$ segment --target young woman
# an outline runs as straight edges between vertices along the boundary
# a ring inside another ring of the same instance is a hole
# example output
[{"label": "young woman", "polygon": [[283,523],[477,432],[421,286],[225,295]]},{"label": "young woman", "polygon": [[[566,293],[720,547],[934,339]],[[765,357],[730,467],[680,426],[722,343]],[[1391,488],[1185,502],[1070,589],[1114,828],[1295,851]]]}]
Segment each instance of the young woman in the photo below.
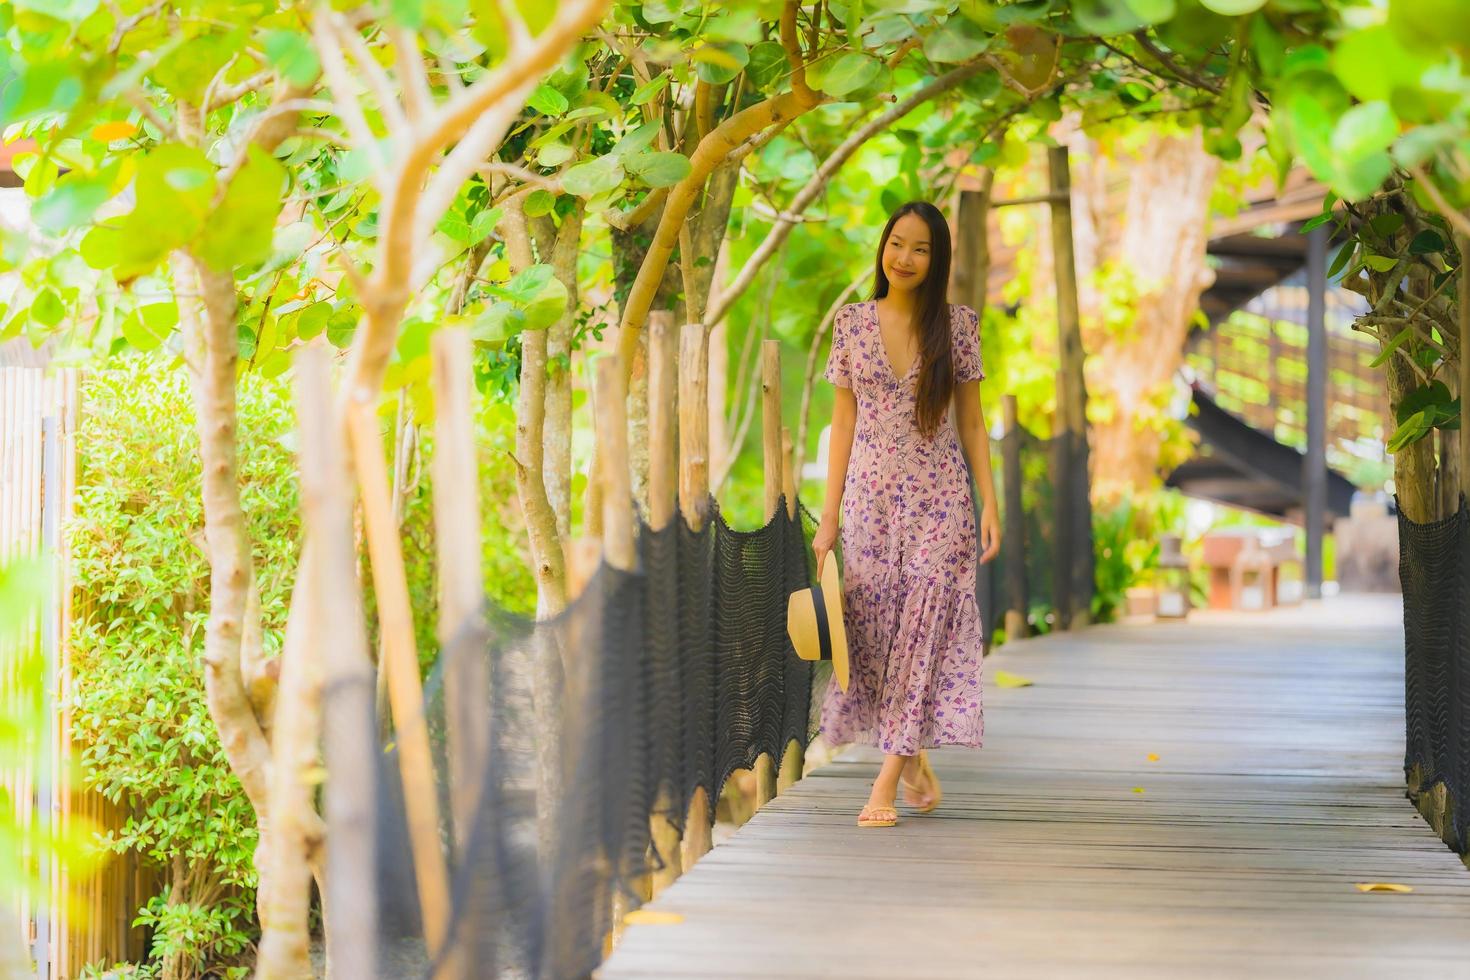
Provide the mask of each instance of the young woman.
[{"label": "young woman", "polygon": [[[978,381],[984,378],[975,310],[947,303],[951,248],[947,222],[932,203],[906,202],[891,215],[879,241],[872,300],[845,305],[837,312],[825,376],[835,387],[826,495],[814,548],[820,568],[841,533],[846,627],[851,660],[851,679],[847,693],[832,683],[821,707],[821,730],[831,744],[875,744],[886,756],[857,822],[863,827],[888,827],[897,824],[896,797],[902,780],[905,803],[925,813],[939,804],[941,788],[923,749],[941,745],[981,746],[983,733],[981,676],[982,634],[975,594],[977,562],[989,562],[999,550],[1000,532]],[[967,458],[982,500],[978,537],[966,467]]]}]

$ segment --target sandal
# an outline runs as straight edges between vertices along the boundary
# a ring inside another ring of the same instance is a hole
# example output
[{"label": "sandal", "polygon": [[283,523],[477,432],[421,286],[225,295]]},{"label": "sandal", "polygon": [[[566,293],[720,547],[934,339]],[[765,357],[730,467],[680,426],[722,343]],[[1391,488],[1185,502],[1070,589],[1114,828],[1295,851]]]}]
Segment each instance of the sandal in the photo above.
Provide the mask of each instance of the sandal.
[{"label": "sandal", "polygon": [[[919,769],[921,777],[926,781],[933,798],[925,806],[913,805],[917,813],[928,813],[937,808],[943,797],[942,787],[938,778],[929,762],[926,752],[920,750],[917,755],[916,764]],[[901,775],[900,780],[904,788],[915,793],[922,793],[919,786],[904,780]]]},{"label": "sandal", "polygon": [[857,822],[859,827],[870,828],[894,827],[898,821],[897,810],[892,806],[877,806],[865,805],[860,812]]}]

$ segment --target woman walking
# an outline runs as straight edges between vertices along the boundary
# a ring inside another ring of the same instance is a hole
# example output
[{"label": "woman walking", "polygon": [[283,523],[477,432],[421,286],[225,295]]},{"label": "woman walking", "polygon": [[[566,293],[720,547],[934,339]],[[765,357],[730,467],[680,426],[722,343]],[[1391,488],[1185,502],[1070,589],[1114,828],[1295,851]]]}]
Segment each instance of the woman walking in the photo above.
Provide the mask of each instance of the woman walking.
[{"label": "woman walking", "polygon": [[[982,745],[982,634],[975,594],[977,563],[990,561],[999,550],[1000,532],[978,381],[984,378],[976,311],[947,303],[951,248],[947,222],[934,205],[920,201],[904,204],[891,215],[879,240],[872,300],[843,306],[836,315],[826,377],[836,388],[825,499],[814,547],[819,569],[841,533],[845,622],[851,658],[851,679],[846,693],[833,683],[821,708],[821,731],[830,743],[876,745],[886,756],[857,822],[864,827],[894,827],[900,780],[906,804],[926,813],[939,804],[942,788],[923,750],[936,745]],[[982,500],[978,537],[966,468],[967,458]]]}]

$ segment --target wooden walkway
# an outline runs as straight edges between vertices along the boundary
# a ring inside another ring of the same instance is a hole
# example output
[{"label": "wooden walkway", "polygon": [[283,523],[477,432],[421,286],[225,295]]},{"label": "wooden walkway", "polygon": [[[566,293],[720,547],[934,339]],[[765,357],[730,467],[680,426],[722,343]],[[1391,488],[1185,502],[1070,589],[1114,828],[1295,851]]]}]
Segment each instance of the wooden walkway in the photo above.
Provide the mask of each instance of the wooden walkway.
[{"label": "wooden walkway", "polygon": [[[986,660],[986,745],[982,750],[934,753],[947,798],[932,816],[907,816],[892,830],[860,830],[852,823],[876,768],[872,751],[851,749],[771,803],[649,906],[680,921],[631,925],[598,978],[1013,978],[1470,977],[1470,874],[1404,797],[1401,604],[1399,598],[1354,596],[1258,615],[1203,613],[1186,624],[1113,625],[1016,645]],[[997,668],[1028,676],[1034,686],[1003,689],[992,680]],[[1412,885],[1413,893],[1360,892],[1359,881]]]}]

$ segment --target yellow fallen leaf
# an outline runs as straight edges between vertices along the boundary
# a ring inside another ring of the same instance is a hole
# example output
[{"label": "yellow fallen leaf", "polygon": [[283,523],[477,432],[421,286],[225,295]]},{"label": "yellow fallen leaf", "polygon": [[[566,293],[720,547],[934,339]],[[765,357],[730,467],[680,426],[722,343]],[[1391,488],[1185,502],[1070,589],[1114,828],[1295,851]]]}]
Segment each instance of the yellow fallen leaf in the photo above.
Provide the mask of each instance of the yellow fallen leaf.
[{"label": "yellow fallen leaf", "polygon": [[1010,688],[1028,686],[1032,685],[1033,681],[1026,677],[1003,670],[997,670],[995,673],[995,681],[998,686],[1005,688]]},{"label": "yellow fallen leaf", "polygon": [[127,139],[137,133],[137,125],[127,121],[112,121],[98,124],[91,132],[92,138],[105,142]]},{"label": "yellow fallen leaf", "polygon": [[624,915],[624,923],[629,924],[662,925],[680,924],[685,920],[682,914],[664,911],[647,909],[636,909]]},{"label": "yellow fallen leaf", "polygon": [[1149,753],[1147,757],[1147,761],[1153,762],[1157,762],[1160,758],[1157,753]]},{"label": "yellow fallen leaf", "polygon": [[1403,893],[1413,892],[1412,886],[1395,883],[1374,882],[1370,883],[1361,883],[1355,883],[1357,889],[1361,892],[1379,891]]},{"label": "yellow fallen leaf", "polygon": [[1132,792],[1140,794],[1144,793],[1144,787],[1133,787]]}]

